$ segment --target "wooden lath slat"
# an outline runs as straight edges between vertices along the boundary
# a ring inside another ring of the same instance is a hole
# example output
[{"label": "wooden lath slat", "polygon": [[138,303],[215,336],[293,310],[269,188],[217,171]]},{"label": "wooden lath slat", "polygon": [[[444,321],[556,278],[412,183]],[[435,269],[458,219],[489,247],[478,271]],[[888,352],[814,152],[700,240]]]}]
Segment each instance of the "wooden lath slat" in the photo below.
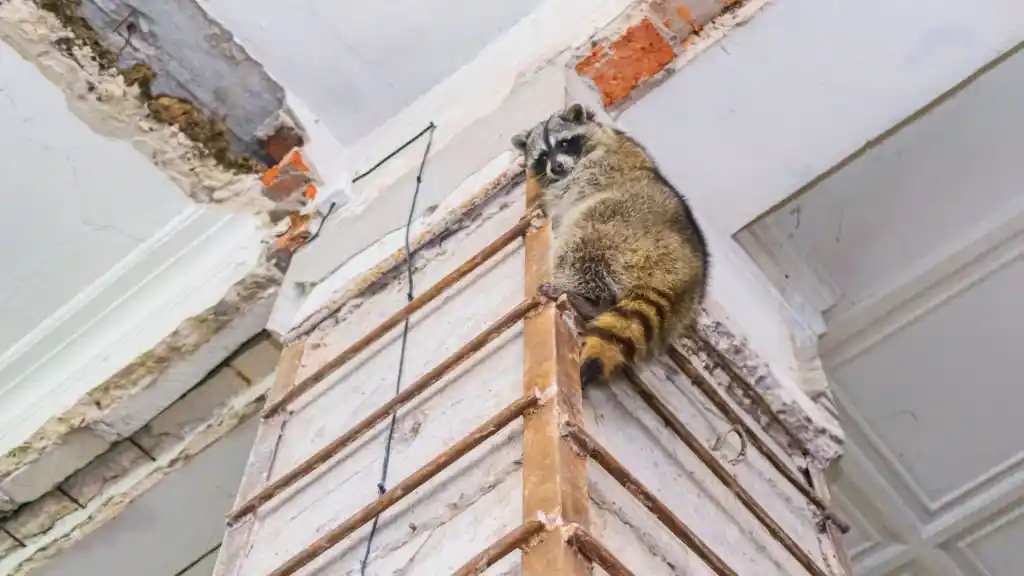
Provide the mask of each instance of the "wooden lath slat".
[{"label": "wooden lath slat", "polygon": [[379,325],[339,354],[318,368],[314,373],[300,381],[266,406],[263,411],[263,418],[271,416],[327,378],[414,313],[428,304],[457,282],[468,275],[524,234],[529,227],[533,216],[529,214],[501,236],[496,239],[414,299]]},{"label": "wooden lath slat", "polygon": [[268,576],[285,576],[293,574],[311,562],[377,516],[393,506],[409,494],[450,466],[455,462],[488,439],[492,437],[530,409],[541,405],[541,396],[539,390],[524,395],[510,404],[428,463],[397,484],[377,499],[332,529],[326,534],[293,556],[272,572]]},{"label": "wooden lath slat", "polygon": [[603,569],[610,576],[635,576],[633,572],[629,569],[607,548],[587,530],[579,525],[573,524],[564,528],[566,542],[580,554]]},{"label": "wooden lath slat", "polygon": [[450,356],[358,423],[352,428],[319,450],[300,464],[260,490],[228,515],[228,521],[235,521],[254,511],[303,478],[307,476],[356,441],[400,407],[414,399],[438,382],[446,375],[541,305],[541,300],[535,298],[523,301],[457,350]]},{"label": "wooden lath slat", "polygon": [[665,423],[668,427],[712,472],[741,502],[764,527],[774,539],[778,542],[813,576],[829,576],[819,564],[778,524],[755,498],[749,493],[711,452],[680,420],[631,367],[624,370],[625,376],[633,385],[642,399]]},{"label": "wooden lath slat", "polygon": [[678,539],[719,576],[737,576],[737,573],[690,528],[681,520],[637,478],[591,435],[581,427],[572,425],[565,428],[565,435],[573,442],[576,447],[595,461],[639,502],[646,508]]},{"label": "wooden lath slat", "polygon": [[476,576],[483,573],[487,569],[510,554],[515,550],[520,549],[538,535],[547,530],[545,524],[538,520],[532,520],[524,523],[476,555],[455,572],[452,576]]},{"label": "wooden lath slat", "polygon": [[827,521],[831,522],[844,533],[849,532],[849,525],[830,509],[828,505],[804,482],[799,479],[790,467],[785,464],[778,455],[742,417],[736,412],[723,395],[687,357],[676,346],[670,346],[667,351],[668,357],[717,409],[735,426],[739,427],[745,436],[772,465],[796,489],[815,506],[819,509]]}]

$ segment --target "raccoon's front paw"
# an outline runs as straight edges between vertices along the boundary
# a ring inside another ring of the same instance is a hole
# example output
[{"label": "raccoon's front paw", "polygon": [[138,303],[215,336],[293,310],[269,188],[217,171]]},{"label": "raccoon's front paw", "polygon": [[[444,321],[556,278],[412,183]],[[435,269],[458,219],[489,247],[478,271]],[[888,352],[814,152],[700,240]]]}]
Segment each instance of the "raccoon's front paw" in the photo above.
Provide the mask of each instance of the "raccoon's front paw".
[{"label": "raccoon's front paw", "polygon": [[537,290],[538,294],[547,299],[554,301],[567,292],[563,289],[556,287],[553,283],[545,282],[539,285]]}]

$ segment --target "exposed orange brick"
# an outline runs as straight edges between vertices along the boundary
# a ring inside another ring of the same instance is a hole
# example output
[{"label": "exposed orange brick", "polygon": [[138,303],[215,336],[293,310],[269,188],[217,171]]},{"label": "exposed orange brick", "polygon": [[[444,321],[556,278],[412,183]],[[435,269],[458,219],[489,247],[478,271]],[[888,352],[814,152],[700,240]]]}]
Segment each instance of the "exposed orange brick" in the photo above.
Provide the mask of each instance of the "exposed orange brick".
[{"label": "exposed orange brick", "polygon": [[302,153],[299,149],[292,149],[281,162],[266,171],[262,178],[264,196],[278,203],[303,195],[308,199],[314,198],[316,194],[316,188],[312,181],[313,177],[310,167],[306,163]]},{"label": "exposed orange brick", "polygon": [[303,190],[308,182],[308,177],[301,173],[294,172],[287,174],[282,174],[269,185],[263,186],[263,195],[268,198],[276,202],[281,202],[292,197],[299,191]]},{"label": "exposed orange brick", "polygon": [[605,106],[610,106],[626,97],[643,81],[658,73],[674,60],[676,53],[649,18],[644,18],[641,22],[629,28],[617,39],[610,44],[608,50],[609,56],[589,74],[600,92]]},{"label": "exposed orange brick", "polygon": [[283,159],[277,164],[266,171],[262,177],[262,182],[265,186],[269,186],[280,176],[281,172],[287,168],[307,174],[311,173],[311,169],[306,163],[300,149],[293,149],[285,155]]},{"label": "exposed orange brick", "polygon": [[590,53],[579,61],[575,67],[577,74],[584,75],[589,75],[603,60],[607,54],[605,43],[601,42],[592,46]]},{"label": "exposed orange brick", "polygon": [[285,249],[289,251],[294,251],[303,245],[309,238],[310,234],[307,228],[310,217],[308,214],[300,214],[296,213],[288,215],[289,223],[289,227],[285,233],[278,237],[273,246],[273,250]]},{"label": "exposed orange brick", "polygon": [[260,149],[269,156],[279,163],[284,160],[287,154],[293,150],[302,146],[304,142],[302,135],[295,128],[288,126],[281,126],[273,134],[258,142]]}]

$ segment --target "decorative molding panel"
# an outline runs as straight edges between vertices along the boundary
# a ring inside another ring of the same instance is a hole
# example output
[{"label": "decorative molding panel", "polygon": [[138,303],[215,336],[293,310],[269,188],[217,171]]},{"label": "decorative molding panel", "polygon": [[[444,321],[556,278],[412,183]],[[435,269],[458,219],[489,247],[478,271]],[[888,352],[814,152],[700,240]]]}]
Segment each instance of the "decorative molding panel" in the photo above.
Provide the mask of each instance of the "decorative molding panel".
[{"label": "decorative molding panel", "polygon": [[96,282],[51,316],[0,357],[0,450],[11,450],[48,420],[74,404],[78,399],[161,340],[185,320],[217,302],[231,286],[253,269],[261,252],[265,232],[254,219],[191,205]]}]

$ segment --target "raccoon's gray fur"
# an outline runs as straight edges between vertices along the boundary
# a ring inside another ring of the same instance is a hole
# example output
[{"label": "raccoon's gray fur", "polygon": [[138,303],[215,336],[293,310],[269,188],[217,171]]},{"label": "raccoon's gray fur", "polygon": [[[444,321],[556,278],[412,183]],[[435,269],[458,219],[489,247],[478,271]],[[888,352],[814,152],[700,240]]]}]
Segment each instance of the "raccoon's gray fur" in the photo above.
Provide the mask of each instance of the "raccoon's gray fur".
[{"label": "raccoon's gray fur", "polygon": [[583,385],[608,379],[626,363],[642,360],[658,350],[681,329],[691,326],[706,291],[709,261],[704,236],[683,197],[664,178],[645,149],[624,133],[595,121],[593,113],[580,104],[575,104],[513,138],[511,143],[526,156],[528,170],[540,182],[542,208],[551,220],[555,254],[554,282],[541,288],[551,298],[566,293],[577,309],[591,318],[585,329],[580,360],[580,374]]}]

